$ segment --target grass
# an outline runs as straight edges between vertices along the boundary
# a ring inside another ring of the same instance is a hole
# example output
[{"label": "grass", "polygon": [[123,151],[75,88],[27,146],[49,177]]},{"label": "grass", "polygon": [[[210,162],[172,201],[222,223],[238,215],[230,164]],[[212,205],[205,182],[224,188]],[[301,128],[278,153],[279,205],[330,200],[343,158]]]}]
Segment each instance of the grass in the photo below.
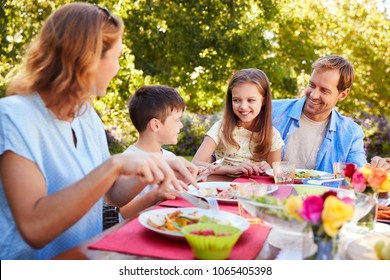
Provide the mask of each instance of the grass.
[{"label": "grass", "polygon": [[182,157],[191,162],[193,158],[193,156],[182,156]]}]

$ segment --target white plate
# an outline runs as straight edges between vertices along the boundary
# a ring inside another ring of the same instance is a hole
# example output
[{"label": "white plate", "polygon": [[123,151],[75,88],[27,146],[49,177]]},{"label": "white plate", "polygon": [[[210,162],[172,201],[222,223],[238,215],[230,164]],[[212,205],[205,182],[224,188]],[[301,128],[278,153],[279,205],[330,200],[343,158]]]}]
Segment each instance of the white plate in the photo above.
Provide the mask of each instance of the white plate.
[{"label": "white plate", "polygon": [[[319,179],[333,179],[334,177],[334,175],[333,174],[321,171],[309,169],[296,169],[296,172],[302,172],[313,171],[317,173],[320,177]],[[273,177],[274,176],[273,169],[266,170],[266,174]],[[294,178],[297,179],[310,179],[308,178]]]},{"label": "white plate", "polygon": [[347,254],[348,258],[355,260],[378,260],[374,248],[375,243],[379,240],[383,240],[389,242],[390,240],[390,234],[378,233],[370,233],[360,238],[356,239],[349,244],[347,248]]},{"label": "white plate", "polygon": [[390,224],[390,219],[377,219],[377,222],[386,223],[386,224]]},{"label": "white plate", "polygon": [[249,224],[248,221],[240,216],[224,211],[216,211],[207,209],[195,208],[162,208],[164,209],[159,209],[143,212],[138,218],[141,225],[148,229],[166,236],[171,237],[183,239],[184,235],[180,232],[166,231],[161,230],[153,227],[147,223],[149,217],[153,215],[165,215],[179,210],[186,214],[194,213],[196,210],[199,216],[206,216],[216,218],[221,221],[228,221],[233,226],[239,228],[243,232],[249,228]]},{"label": "white plate", "polygon": [[[237,198],[226,198],[214,197],[217,193],[217,189],[224,190],[231,188],[231,184],[238,185],[244,185],[253,184],[249,182],[247,183],[223,182],[201,182],[203,183],[198,183],[199,187],[199,190],[194,187],[195,186],[190,185],[189,188],[188,192],[191,194],[195,195],[195,196],[203,198],[207,196],[202,191],[202,189],[210,189],[212,195],[211,196],[216,198],[218,202],[226,203],[235,204],[238,202]],[[279,188],[275,185],[268,185],[267,194],[269,194],[277,190]]]}]

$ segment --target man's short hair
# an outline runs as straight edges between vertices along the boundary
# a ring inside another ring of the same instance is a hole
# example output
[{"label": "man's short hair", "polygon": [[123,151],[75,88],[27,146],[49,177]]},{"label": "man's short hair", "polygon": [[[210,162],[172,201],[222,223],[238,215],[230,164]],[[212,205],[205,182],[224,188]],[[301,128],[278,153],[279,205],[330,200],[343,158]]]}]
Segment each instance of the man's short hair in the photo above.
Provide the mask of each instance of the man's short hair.
[{"label": "man's short hair", "polygon": [[143,132],[147,127],[150,120],[154,118],[159,119],[163,124],[168,116],[173,110],[181,111],[185,111],[185,104],[184,100],[180,95],[177,90],[171,87],[160,85],[151,85],[149,86],[142,86],[134,93],[130,100],[128,108],[131,120],[133,124],[139,133]]},{"label": "man's short hair", "polygon": [[339,92],[343,91],[348,88],[350,88],[355,78],[355,75],[353,67],[351,63],[343,57],[338,55],[333,55],[329,56],[323,57],[315,61],[312,65],[312,70],[315,70],[319,72],[327,70],[336,69],[339,71],[340,75],[337,87]]}]

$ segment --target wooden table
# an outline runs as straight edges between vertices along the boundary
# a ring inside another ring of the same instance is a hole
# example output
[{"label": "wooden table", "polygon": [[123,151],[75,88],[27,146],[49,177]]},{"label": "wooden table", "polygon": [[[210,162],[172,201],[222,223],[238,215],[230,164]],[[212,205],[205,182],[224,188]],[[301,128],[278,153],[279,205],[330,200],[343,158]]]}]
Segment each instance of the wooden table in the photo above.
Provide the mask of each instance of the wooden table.
[{"label": "wooden table", "polygon": [[[126,221],[118,224],[104,231],[100,234],[86,241],[71,249],[60,254],[53,258],[59,260],[115,260],[119,260],[134,259],[138,260],[155,259],[148,257],[135,255],[125,254],[115,252],[99,250],[92,250],[88,249],[88,246],[103,238],[104,236],[117,230],[126,224],[130,219]],[[259,254],[256,259],[275,259],[279,251],[279,249],[272,246],[266,241],[261,252]],[[212,175],[208,177],[208,181],[222,181],[227,182],[232,181],[236,178],[220,175]]]}]

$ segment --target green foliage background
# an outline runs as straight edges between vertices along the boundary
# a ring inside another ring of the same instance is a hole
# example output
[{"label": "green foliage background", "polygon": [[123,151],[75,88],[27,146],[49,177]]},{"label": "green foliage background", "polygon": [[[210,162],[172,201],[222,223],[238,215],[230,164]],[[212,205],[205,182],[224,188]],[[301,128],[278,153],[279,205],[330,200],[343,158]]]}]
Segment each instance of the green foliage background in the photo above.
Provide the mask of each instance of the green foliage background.
[{"label": "green foliage background", "polygon": [[[367,137],[367,151],[370,158],[374,153],[387,157],[390,153],[389,107],[390,83],[390,21],[385,12],[377,9],[377,0],[328,1],[308,0],[163,0],[112,0],[96,2],[122,17],[125,23],[124,50],[121,60],[121,70],[110,85],[107,96],[93,102],[105,123],[112,153],[119,152],[136,140],[137,134],[129,119],[127,111],[127,101],[136,88],[144,84],[165,84],[177,88],[186,101],[187,111],[183,120],[185,125],[177,146],[169,148],[182,155],[192,155],[201,142],[205,131],[217,117],[209,117],[221,111],[228,80],[235,71],[243,68],[256,67],[266,72],[271,82],[274,98],[291,98],[301,95],[309,77],[311,63],[321,56],[331,54],[341,54],[354,63],[357,79],[348,98],[339,104],[339,110],[353,118],[362,125]],[[12,0],[0,0],[0,97],[5,95],[6,81],[18,67],[25,48],[39,29],[44,19],[55,9],[62,5],[74,1]]]}]

